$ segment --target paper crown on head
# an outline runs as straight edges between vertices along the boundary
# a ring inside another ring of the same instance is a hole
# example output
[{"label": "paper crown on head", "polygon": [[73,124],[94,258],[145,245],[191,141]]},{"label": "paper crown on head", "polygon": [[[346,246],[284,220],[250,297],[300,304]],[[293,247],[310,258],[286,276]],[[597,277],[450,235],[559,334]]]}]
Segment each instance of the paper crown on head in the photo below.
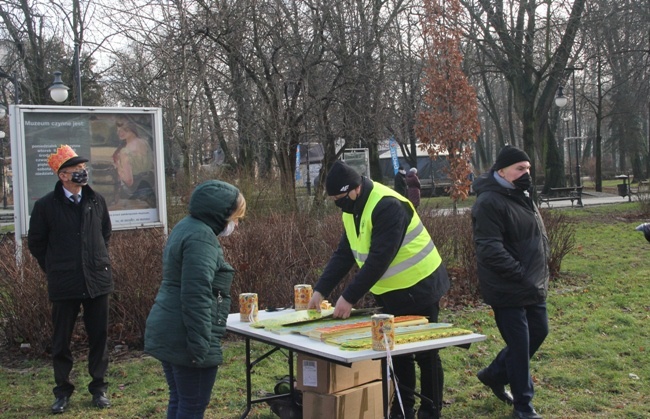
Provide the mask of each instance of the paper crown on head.
[{"label": "paper crown on head", "polygon": [[68,145],[61,145],[56,152],[51,154],[48,158],[48,164],[54,173],[58,173],[61,169],[79,164],[80,163],[88,162],[88,159],[83,158],[78,156],[76,152]]}]

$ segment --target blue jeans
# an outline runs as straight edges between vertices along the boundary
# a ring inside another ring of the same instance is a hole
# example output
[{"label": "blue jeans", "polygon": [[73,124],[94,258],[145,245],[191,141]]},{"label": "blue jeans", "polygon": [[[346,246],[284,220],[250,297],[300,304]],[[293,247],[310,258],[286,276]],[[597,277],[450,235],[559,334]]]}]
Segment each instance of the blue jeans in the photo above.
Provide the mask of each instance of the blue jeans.
[{"label": "blue jeans", "polygon": [[162,364],[163,368],[169,388],[169,400],[167,414],[167,419],[202,419],[211,397],[211,393],[215,382],[218,367],[204,368],[192,368],[173,364],[163,361]]},{"label": "blue jeans", "polygon": [[495,382],[505,385],[509,384],[514,400],[514,408],[519,411],[528,412],[533,410],[532,400],[534,395],[533,383],[530,374],[529,361],[544,341],[549,332],[546,304],[542,304],[519,307],[499,308],[493,307],[496,324],[507,346],[502,349],[487,369],[489,377]]}]

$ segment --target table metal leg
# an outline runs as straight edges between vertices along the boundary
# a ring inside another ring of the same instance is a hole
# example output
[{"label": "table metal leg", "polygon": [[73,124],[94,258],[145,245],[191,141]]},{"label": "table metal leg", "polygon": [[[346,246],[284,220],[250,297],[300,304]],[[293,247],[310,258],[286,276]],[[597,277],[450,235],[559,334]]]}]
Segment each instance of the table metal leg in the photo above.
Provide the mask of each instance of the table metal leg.
[{"label": "table metal leg", "polygon": [[294,380],[293,356],[293,351],[289,349],[288,360],[289,371],[290,383],[290,395],[292,400],[295,400],[294,396],[295,396]]},{"label": "table metal leg", "polygon": [[290,384],[291,382],[290,393],[286,394],[273,395],[259,398],[257,399],[252,399],[252,381],[251,377],[253,368],[259,363],[274,353],[283,349],[279,347],[275,347],[254,360],[253,362],[251,359],[251,349],[250,338],[246,337],[245,340],[246,383],[246,409],[240,417],[240,419],[245,419],[249,414],[253,404],[256,403],[267,402],[275,399],[291,397],[293,398],[294,394],[293,379],[294,381],[293,356],[293,351],[289,349],[288,357]]},{"label": "table metal leg", "polygon": [[250,353],[250,339],[246,337],[245,342],[246,378],[246,409],[241,416],[240,419],[246,418],[251,409],[252,403],[252,394],[251,371],[252,369]]},{"label": "table metal leg", "polygon": [[387,362],[386,358],[381,358],[382,380],[382,388],[383,408],[383,412],[382,414],[385,419],[389,419],[387,415],[389,404],[389,394],[388,389],[389,377],[387,371]]}]

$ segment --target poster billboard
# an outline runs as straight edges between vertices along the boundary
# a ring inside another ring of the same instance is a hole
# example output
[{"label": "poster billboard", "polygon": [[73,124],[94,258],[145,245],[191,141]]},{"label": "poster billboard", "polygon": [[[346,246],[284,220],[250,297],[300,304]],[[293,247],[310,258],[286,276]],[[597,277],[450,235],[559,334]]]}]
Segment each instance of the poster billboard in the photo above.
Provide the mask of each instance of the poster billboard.
[{"label": "poster billboard", "polygon": [[10,113],[12,138],[11,138],[16,226],[24,237],[27,233],[30,215],[36,200],[53,190],[58,179],[48,165],[48,156],[64,143],[71,146],[79,156],[88,158],[89,186],[105,197],[114,230],[120,230],[147,227],[166,227],[166,209],[162,139],[162,114],[159,108],[97,108],[19,105],[11,107]]},{"label": "poster billboard", "polygon": [[370,178],[369,156],[369,152],[367,148],[352,148],[350,149],[346,149],[342,156],[342,160],[351,167],[355,169],[360,175]]}]

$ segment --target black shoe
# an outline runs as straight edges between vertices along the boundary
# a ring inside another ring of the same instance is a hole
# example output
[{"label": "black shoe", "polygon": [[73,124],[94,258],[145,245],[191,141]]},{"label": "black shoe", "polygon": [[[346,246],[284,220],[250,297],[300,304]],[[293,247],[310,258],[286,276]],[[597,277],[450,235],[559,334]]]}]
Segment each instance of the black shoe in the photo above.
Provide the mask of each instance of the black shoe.
[{"label": "black shoe", "polygon": [[504,402],[509,405],[513,405],[513,397],[510,391],[506,390],[505,385],[495,383],[487,373],[486,369],[482,369],[477,373],[477,377],[482,383],[490,388],[495,396],[500,400]]},{"label": "black shoe", "polygon": [[520,419],[542,419],[542,415],[541,417],[534,409],[530,412],[525,412],[519,411],[515,409],[514,411],[513,409],[513,418]]},{"label": "black shoe", "polygon": [[61,397],[57,397],[54,403],[52,404],[51,409],[52,414],[57,414],[64,413],[69,403],[69,397],[65,396]]},{"label": "black shoe", "polygon": [[426,407],[420,406],[420,407],[417,412],[417,419],[440,419],[440,415],[439,410],[432,407]]},{"label": "black shoe", "polygon": [[401,409],[400,409],[396,412],[391,411],[389,418],[392,419],[415,419],[415,413],[414,409],[405,409],[405,414],[406,415],[402,414]]},{"label": "black shoe", "polygon": [[109,399],[107,398],[106,393],[102,392],[103,393],[98,393],[93,395],[92,400],[92,404],[96,407],[102,409],[111,407],[111,404]]}]

